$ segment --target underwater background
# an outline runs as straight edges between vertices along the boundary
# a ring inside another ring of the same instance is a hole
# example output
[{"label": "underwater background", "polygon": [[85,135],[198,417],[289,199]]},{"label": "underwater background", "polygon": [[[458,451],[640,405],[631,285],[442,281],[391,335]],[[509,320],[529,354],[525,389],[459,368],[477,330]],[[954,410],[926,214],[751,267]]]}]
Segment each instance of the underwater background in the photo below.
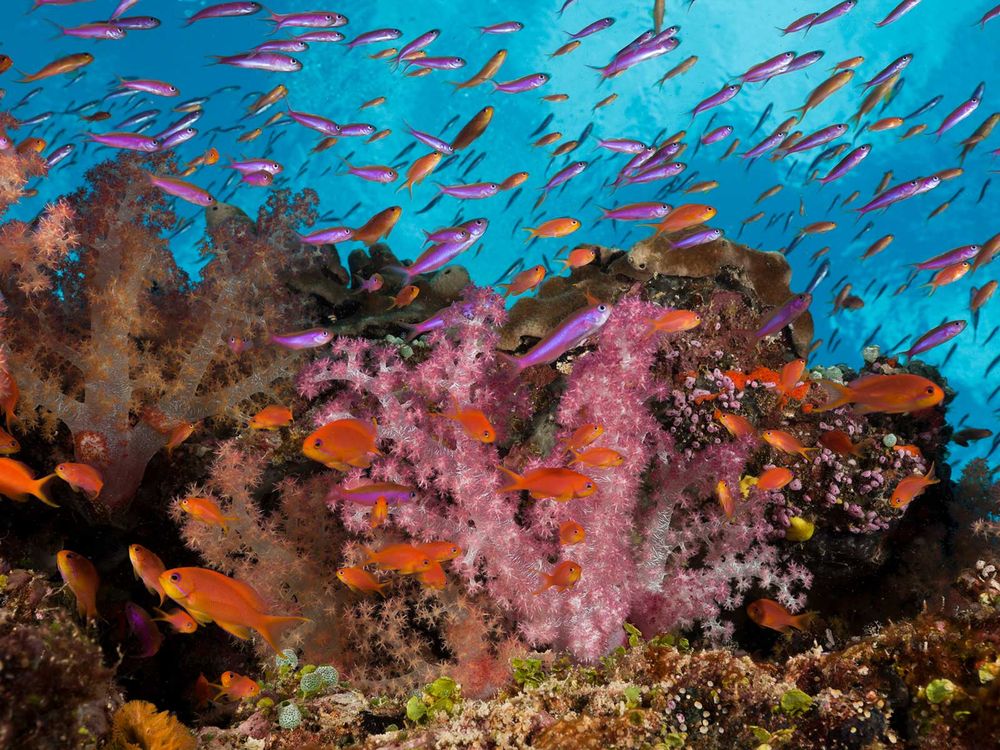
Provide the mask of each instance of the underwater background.
[{"label": "underwater background", "polygon": [[[487,2],[122,0],[8,0],[0,4],[0,555],[0,748],[118,750],[381,748],[988,748],[1000,737],[1000,371],[998,135],[999,6],[992,0],[655,0],[608,5],[585,0]],[[631,164],[652,153],[661,175]]]}]

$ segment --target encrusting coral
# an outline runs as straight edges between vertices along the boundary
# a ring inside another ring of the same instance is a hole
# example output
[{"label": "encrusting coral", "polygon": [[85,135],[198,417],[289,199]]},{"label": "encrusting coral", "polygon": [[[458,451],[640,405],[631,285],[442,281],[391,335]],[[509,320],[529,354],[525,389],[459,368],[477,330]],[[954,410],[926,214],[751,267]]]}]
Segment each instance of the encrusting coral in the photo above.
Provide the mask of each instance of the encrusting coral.
[{"label": "encrusting coral", "polygon": [[196,739],[186,727],[168,712],[159,712],[154,704],[144,701],[129,701],[119,708],[115,715],[112,729],[111,742],[111,750],[194,750],[197,746]]}]

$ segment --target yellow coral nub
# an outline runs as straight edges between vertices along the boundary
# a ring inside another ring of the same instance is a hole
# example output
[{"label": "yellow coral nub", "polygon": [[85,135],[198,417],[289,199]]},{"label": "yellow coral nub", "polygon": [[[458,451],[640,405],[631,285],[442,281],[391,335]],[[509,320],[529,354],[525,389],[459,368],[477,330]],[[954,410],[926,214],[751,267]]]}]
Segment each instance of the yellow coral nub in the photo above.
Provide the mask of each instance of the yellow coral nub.
[{"label": "yellow coral nub", "polygon": [[116,713],[114,717],[111,746],[115,750],[196,750],[196,739],[187,728],[169,712],[158,712],[154,704],[144,701],[131,701],[124,704]]}]

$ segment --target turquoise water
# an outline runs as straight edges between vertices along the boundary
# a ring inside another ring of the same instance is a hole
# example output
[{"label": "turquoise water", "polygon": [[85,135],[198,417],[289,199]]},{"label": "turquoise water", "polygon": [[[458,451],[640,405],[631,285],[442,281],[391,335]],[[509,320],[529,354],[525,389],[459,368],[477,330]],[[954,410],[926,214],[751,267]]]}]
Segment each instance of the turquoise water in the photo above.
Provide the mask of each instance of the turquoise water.
[{"label": "turquoise water", "polygon": [[[609,5],[579,0],[558,17],[559,2],[275,2],[275,11],[335,10],[348,16],[347,39],[378,27],[397,27],[406,41],[434,27],[442,32],[429,54],[462,56],[467,67],[412,79],[369,56],[389,43],[347,49],[344,44],[315,44],[294,56],[304,64],[300,73],[284,74],[209,65],[208,55],[236,54],[270,38],[264,14],[183,25],[181,20],[211,3],[185,0],[142,0],[125,15],[152,15],[163,21],[157,30],[129,32],[121,42],[54,38],[53,20],[68,27],[106,17],[118,1],[96,0],[24,14],[31,0],[6,0],[1,11],[7,30],[1,50],[28,73],[67,53],[89,51],[96,58],[78,81],[66,75],[33,84],[18,84],[13,69],[0,78],[8,109],[38,86],[43,90],[14,112],[22,121],[51,110],[54,116],[15,135],[45,137],[50,151],[72,141],[77,155],[57,166],[20,210],[31,216],[46,202],[80,185],[86,168],[115,152],[86,143],[84,131],[104,132],[141,110],[160,109],[148,132],[159,132],[182,115],[169,109],[178,102],[208,95],[196,137],[176,149],[185,162],[214,145],[224,157],[270,157],[285,165],[278,185],[316,188],[329,226],[360,202],[343,224],[357,225],[387,205],[402,205],[403,217],[390,238],[399,257],[415,258],[427,230],[481,215],[491,222],[478,254],[460,259],[480,283],[493,283],[519,258],[526,266],[552,258],[567,241],[546,238],[529,245],[521,228],[557,216],[577,217],[584,228],[567,239],[628,248],[647,230],[595,222],[603,207],[654,199],[667,182],[612,191],[606,185],[628,157],[595,150],[596,138],[630,137],[649,142],[687,129],[686,179],[719,181],[719,189],[700,195],[663,197],[668,203],[705,202],[719,209],[711,224],[735,238],[744,219],[762,209],[769,215],[746,227],[740,240],[763,249],[785,248],[803,225],[834,220],[836,231],[806,238],[791,254],[795,289],[803,289],[812,277],[811,255],[828,244],[832,271],[814,297],[817,336],[828,342],[835,329],[841,342],[832,354],[824,343],[812,361],[859,363],[861,346],[869,340],[887,349],[948,319],[970,319],[944,370],[957,394],[952,421],[997,430],[1000,394],[986,401],[1000,382],[1000,367],[984,378],[988,364],[1000,353],[1000,334],[982,344],[1000,320],[997,300],[983,308],[976,335],[968,312],[970,289],[998,276],[996,263],[928,297],[916,284],[894,297],[911,264],[964,244],[982,244],[1000,230],[1000,179],[993,175],[998,134],[979,146],[963,164],[965,172],[935,190],[855,223],[855,212],[831,205],[835,196],[862,191],[850,209],[863,205],[889,169],[895,183],[958,166],[959,144],[999,106],[991,76],[1000,63],[1000,18],[982,29],[974,24],[994,3],[990,0],[925,0],[900,20],[882,29],[873,26],[896,5],[895,0],[862,0],[849,15],[809,31],[784,37],[775,28],[834,4],[828,0],[698,0],[692,3],[667,0],[665,25],[680,25],[678,49],[600,85],[597,67],[651,25],[652,2]],[[762,140],[846,57],[865,56],[853,82],[806,116],[801,128],[807,133],[848,119],[861,103],[860,83],[904,53],[914,53],[897,96],[872,118],[907,115],[938,94],[945,99],[929,113],[883,133],[850,131],[848,140],[874,145],[870,157],[850,175],[823,188],[805,182],[810,164],[822,148],[775,162],[758,159],[749,170],[736,155],[719,162],[731,140],[693,150],[711,120],[708,112],[691,121],[689,109],[747,68],[786,50],[826,52],[818,64],[767,83],[746,85],[737,97],[717,110],[711,128],[730,124],[745,147]],[[340,174],[342,156],[357,164],[391,164],[404,173],[409,160],[427,152],[419,144],[404,157],[397,156],[411,141],[404,124],[448,138],[487,103],[497,107],[490,129],[456,163],[415,189],[413,200],[393,185],[378,185]],[[251,96],[281,82],[290,88],[289,106],[343,123],[365,121],[394,132],[383,140],[344,139],[324,153],[310,153],[319,135],[285,119],[248,144],[235,139],[276,111],[241,121]],[[110,120],[89,125],[67,111],[111,93],[116,76],[167,80],[182,90],[179,99],[109,99]],[[499,81],[543,71],[552,78],[541,90],[514,95],[493,92],[489,84],[456,93],[445,81],[467,80],[499,49],[509,50]],[[508,209],[511,193],[464,203],[448,196],[420,215],[436,193],[432,182],[500,181],[521,169],[532,175]],[[199,170],[191,181],[253,214],[267,189],[225,182],[231,173],[220,164]],[[929,133],[984,80],[987,90],[978,111],[938,140],[926,133],[900,142],[899,135],[915,123],[927,123]],[[179,213],[196,221],[172,241],[180,263],[196,272],[202,209],[178,203]],[[538,189],[556,170],[579,158],[592,162],[587,170],[533,212]],[[592,133],[579,149],[555,160],[531,143],[552,130],[574,139],[592,124]],[[862,310],[830,316],[833,283],[845,276],[866,303]],[[617,19],[612,27],[587,38],[572,54],[549,58],[575,32],[606,14]],[[482,36],[475,27],[512,20],[525,24],[519,33]],[[693,69],[657,88],[661,75],[690,55],[700,57]],[[873,241],[890,232],[896,237],[886,251],[862,263],[860,256]],[[757,208],[755,198],[778,182],[786,188]],[[933,365],[945,361],[951,343],[923,355]],[[992,441],[985,439],[961,454],[963,458],[988,453]],[[927,221],[929,212],[960,190],[946,213]],[[384,95],[386,104],[359,112],[359,104]],[[769,104],[773,111],[755,135],[749,135]],[[548,103],[540,95],[566,93],[569,101]],[[794,212],[787,226],[784,217],[767,227],[771,214]],[[594,105],[613,92],[618,99],[595,112]],[[870,217],[874,227],[856,239]]]}]

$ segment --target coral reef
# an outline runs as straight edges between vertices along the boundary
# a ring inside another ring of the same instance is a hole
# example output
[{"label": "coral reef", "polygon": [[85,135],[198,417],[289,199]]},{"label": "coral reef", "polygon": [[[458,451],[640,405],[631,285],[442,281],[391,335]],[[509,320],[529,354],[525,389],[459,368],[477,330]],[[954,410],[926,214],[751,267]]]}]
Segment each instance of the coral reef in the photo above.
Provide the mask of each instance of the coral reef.
[{"label": "coral reef", "polygon": [[143,701],[130,701],[119,708],[114,717],[111,738],[111,750],[196,750],[196,740],[190,731],[174,717],[167,712],[159,712],[153,704]]}]

